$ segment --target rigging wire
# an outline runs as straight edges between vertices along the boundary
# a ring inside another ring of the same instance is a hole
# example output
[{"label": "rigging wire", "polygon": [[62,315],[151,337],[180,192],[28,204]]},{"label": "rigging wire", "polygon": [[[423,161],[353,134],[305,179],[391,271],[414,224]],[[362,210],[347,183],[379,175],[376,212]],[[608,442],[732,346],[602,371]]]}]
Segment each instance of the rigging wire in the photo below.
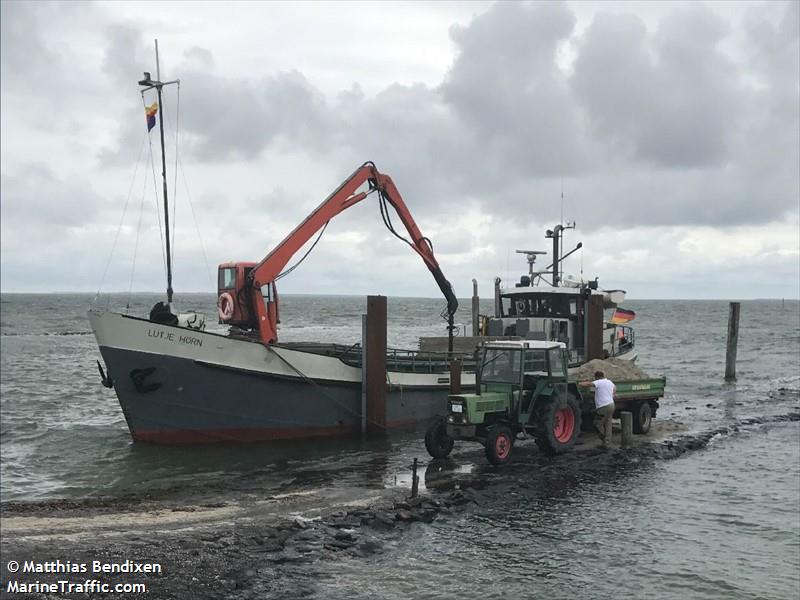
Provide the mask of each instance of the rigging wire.
[{"label": "rigging wire", "polygon": [[[154,157],[152,141],[152,137],[148,130],[148,136],[150,155],[150,163],[153,176],[153,181],[155,197],[156,214],[159,228],[160,243],[165,277],[167,276],[166,259],[164,238],[164,234],[160,217],[160,212],[157,181],[155,169]],[[141,96],[146,110],[146,103],[144,99],[144,94]],[[162,110],[162,106],[158,106],[159,110]]]},{"label": "rigging wire", "polygon": [[176,122],[175,135],[175,163],[173,189],[173,221],[172,223],[173,227],[171,245],[171,251],[173,266],[175,263],[174,257],[175,255],[174,250],[176,241],[176,237],[175,233],[176,229],[177,190],[177,176],[179,156],[179,141],[180,119],[180,81],[177,81],[177,88]]},{"label": "rigging wire", "polygon": [[212,290],[214,286],[213,272],[210,266],[197,219],[193,206],[193,205],[187,179],[183,167],[182,162],[179,162],[180,169],[182,178],[187,196],[187,200],[189,204],[190,210],[195,227],[208,274]]},{"label": "rigging wire", "polygon": [[130,200],[132,196],[132,191],[134,186],[144,147],[144,143],[147,135],[146,131],[143,135],[133,174],[124,206],[121,218],[113,240],[111,251],[109,256],[95,297],[92,304],[96,303],[105,281],[118,241],[120,232],[122,228]]},{"label": "rigging wire", "polygon": [[146,194],[147,182],[147,173],[146,170],[143,185],[142,198],[140,204],[140,211],[136,234],[133,257],[131,269],[131,274],[127,300],[126,305],[126,314],[130,307],[130,301],[132,293],[138,247],[141,228],[142,218],[144,210],[144,203]]},{"label": "rigging wire", "polygon": [[[174,251],[177,238],[176,233],[177,188],[178,172],[180,173],[192,217],[192,219],[198,239],[205,264],[210,286],[213,288],[214,284],[213,272],[210,265],[191,197],[191,193],[189,189],[188,182],[180,155],[179,150],[180,116],[180,80],[177,81],[176,119],[175,134],[175,161],[173,185],[173,203],[171,256],[173,260],[173,266],[175,263],[175,253]],[[164,114],[162,110],[162,118]]]}]

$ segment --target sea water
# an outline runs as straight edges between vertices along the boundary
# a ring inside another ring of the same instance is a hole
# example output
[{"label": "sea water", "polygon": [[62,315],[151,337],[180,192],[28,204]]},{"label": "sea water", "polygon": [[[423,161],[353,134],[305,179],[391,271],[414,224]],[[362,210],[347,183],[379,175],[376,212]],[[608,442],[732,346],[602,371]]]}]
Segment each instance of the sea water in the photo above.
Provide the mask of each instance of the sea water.
[{"label": "sea water", "polygon": [[[301,595],[323,598],[521,597],[570,598],[797,598],[800,594],[800,425],[797,421],[737,426],[748,418],[796,413],[800,408],[800,302],[760,300],[742,302],[736,383],[723,382],[728,312],[727,301],[626,301],[636,313],[637,364],[652,375],[666,375],[669,387],[657,417],[691,433],[729,425],[730,433],[717,437],[706,447],[671,460],[604,460],[556,462],[545,468],[499,477],[484,464],[462,465],[465,471],[483,471],[477,507],[419,525],[389,543],[384,553],[367,559],[344,559],[279,571],[271,582],[277,591],[289,584]],[[102,387],[95,361],[101,358],[85,315],[93,296],[2,294],[0,309],[0,493],[1,501],[147,495],[189,501],[342,486],[366,489],[402,485],[413,457],[428,462],[419,431],[397,432],[381,440],[340,439],[197,447],[159,447],[132,443],[113,391]],[[366,303],[362,297],[284,296],[282,302],[281,341],[359,342]],[[413,349],[421,335],[444,335],[443,300],[389,298],[389,346]],[[159,296],[136,294],[101,297],[100,304],[144,316]],[[210,328],[218,328],[213,294],[176,295],[177,309],[205,312]],[[468,300],[457,316],[462,332],[469,332]]]}]

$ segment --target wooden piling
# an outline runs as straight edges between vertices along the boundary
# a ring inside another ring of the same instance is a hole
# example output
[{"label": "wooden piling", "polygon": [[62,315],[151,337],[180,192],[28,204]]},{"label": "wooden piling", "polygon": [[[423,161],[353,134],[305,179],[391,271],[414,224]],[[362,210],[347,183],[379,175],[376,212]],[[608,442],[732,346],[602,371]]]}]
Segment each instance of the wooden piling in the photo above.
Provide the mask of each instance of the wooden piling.
[{"label": "wooden piling", "polygon": [[418,492],[419,478],[417,473],[418,463],[418,459],[414,457],[413,461],[412,474],[412,479],[411,498],[415,498],[418,496]]},{"label": "wooden piling", "polygon": [[621,427],[621,447],[625,449],[632,447],[633,435],[633,431],[632,427],[633,421],[633,414],[628,411],[620,411]]},{"label": "wooden piling", "polygon": [[452,358],[449,365],[450,375],[450,394],[461,394],[461,384],[462,362],[460,358]]},{"label": "wooden piling", "polygon": [[364,435],[367,433],[367,367],[366,361],[367,353],[367,339],[368,323],[367,314],[362,314],[362,350],[361,395],[361,434]]},{"label": "wooden piling", "polygon": [[472,281],[473,286],[472,307],[472,336],[476,337],[480,335],[479,310],[480,301],[478,294],[478,287],[477,280],[473,278]]},{"label": "wooden piling", "polygon": [[481,393],[481,371],[480,367],[481,363],[482,352],[480,348],[476,347],[473,354],[474,358],[475,370],[475,393],[479,396]]},{"label": "wooden piling", "polygon": [[367,301],[366,330],[366,351],[362,361],[363,368],[367,370],[365,378],[366,386],[366,432],[382,432],[386,428],[387,344],[387,302],[385,296],[368,296]]},{"label": "wooden piling", "polygon": [[726,350],[726,358],[725,381],[732,381],[736,379],[736,364],[739,326],[740,302],[730,302],[728,328],[728,334]]}]

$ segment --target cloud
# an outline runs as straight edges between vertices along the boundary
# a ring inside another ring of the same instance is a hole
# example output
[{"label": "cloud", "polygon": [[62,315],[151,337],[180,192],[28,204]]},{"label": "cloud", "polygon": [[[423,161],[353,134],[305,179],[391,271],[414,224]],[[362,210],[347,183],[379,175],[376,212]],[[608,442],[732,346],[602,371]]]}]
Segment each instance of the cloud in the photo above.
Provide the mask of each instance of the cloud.
[{"label": "cloud", "polygon": [[61,64],[59,54],[47,45],[40,24],[42,20],[54,16],[62,8],[52,4],[32,2],[2,2],[0,6],[0,62],[3,82],[7,85],[24,86],[28,91],[54,71],[53,67]]},{"label": "cloud", "polygon": [[2,215],[4,227],[23,228],[30,225],[32,221],[38,226],[70,226],[81,225],[92,222],[96,217],[103,202],[92,190],[85,178],[80,177],[70,181],[60,181],[46,165],[33,163],[28,165],[18,173],[11,175],[2,174],[0,186],[2,190]]},{"label": "cloud", "polygon": [[549,175],[575,172],[583,162],[579,125],[564,77],[556,63],[557,46],[569,37],[575,25],[575,17],[563,3],[530,3],[500,2],[465,27],[455,27],[450,31],[457,50],[457,56],[439,91],[447,104],[460,118],[466,130],[474,136],[468,140],[493,169],[505,171],[510,169],[530,175]]},{"label": "cloud", "polygon": [[[467,20],[462,6],[449,31],[451,63],[432,78],[423,41],[436,27],[409,30],[416,18],[392,23],[397,36],[374,39],[374,51],[358,71],[339,31],[326,38],[319,23],[302,43],[339,48],[331,55],[308,46],[296,61],[287,53],[279,64],[256,41],[248,44],[241,69],[224,40],[240,16],[226,15],[227,28],[203,29],[205,19],[188,20],[179,27],[135,13],[126,5],[18,3],[2,3],[2,189],[4,286],[12,263],[31,267],[42,259],[24,253],[31,239],[46,245],[48,260],[80,265],[80,278],[105,264],[80,246],[106,247],[113,238],[138,147],[145,137],[144,118],[136,83],[144,70],[154,72],[152,50],[143,32],[158,29],[162,45],[162,78],[181,78],[180,153],[211,264],[227,260],[259,260],[365,159],[393,177],[422,232],[433,239],[438,258],[457,288],[468,291],[472,276],[488,281],[506,270],[516,273],[514,248],[543,247],[542,230],[561,220],[561,189],[565,190],[564,218],[578,220],[581,238],[591,241],[595,251],[637,265],[635,281],[644,281],[654,270],[676,281],[706,268],[718,274],[725,252],[710,245],[691,259],[674,253],[687,231],[713,230],[721,235],[707,237],[723,245],[747,247],[751,236],[769,236],[776,224],[798,222],[800,144],[798,2],[753,4],[741,21],[709,4],[668,6],[657,21],[635,14],[636,5],[595,5],[588,21],[566,3],[498,3],[469,10],[478,14]],[[436,295],[438,291],[416,258],[383,228],[374,196],[334,220],[314,253],[285,285],[289,291],[381,291]],[[184,289],[208,289],[205,271],[186,266],[203,255],[178,182],[178,260]],[[153,262],[138,284],[160,289],[158,224],[152,214],[143,229],[139,257]],[[776,249],[758,251],[777,273],[785,273],[795,239],[781,235]],[[166,89],[163,107],[168,155],[174,157],[177,88]],[[143,189],[150,208],[156,157],[154,168],[143,161],[133,187],[137,212]],[[120,235],[118,252],[132,252],[136,238],[132,211]],[[252,9],[271,15],[276,33],[282,16],[268,3]],[[770,271],[766,263],[746,262],[754,272]],[[591,265],[603,273],[617,268],[601,261]],[[115,285],[128,287],[127,275],[116,276]],[[449,5],[436,5],[438,24]],[[311,15],[289,19],[294,29]],[[370,285],[353,282],[353,272]],[[402,62],[407,48],[414,60]]]},{"label": "cloud", "polygon": [[593,133],[613,151],[625,153],[630,158],[650,162],[659,167],[700,168],[724,164],[729,156],[731,125],[739,120],[741,107],[738,98],[741,92],[733,64],[717,47],[727,32],[727,26],[719,17],[700,5],[677,10],[663,19],[656,34],[649,34],[643,21],[634,15],[603,13],[596,16],[580,41],[571,83],[576,99],[584,110]]}]

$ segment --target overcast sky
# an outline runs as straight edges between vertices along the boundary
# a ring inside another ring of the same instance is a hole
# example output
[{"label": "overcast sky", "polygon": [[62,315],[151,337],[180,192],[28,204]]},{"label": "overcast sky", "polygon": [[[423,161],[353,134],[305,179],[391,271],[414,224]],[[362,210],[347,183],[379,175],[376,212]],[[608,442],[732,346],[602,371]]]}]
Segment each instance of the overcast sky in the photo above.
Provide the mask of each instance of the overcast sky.
[{"label": "overcast sky", "polygon": [[[494,276],[515,281],[527,266],[515,249],[552,250],[543,232],[563,219],[577,222],[564,247],[585,244],[565,265],[567,273],[600,279],[601,287],[627,289],[629,298],[797,298],[800,293],[800,2],[785,2],[347,3],[83,3],[1,2],[2,291],[128,291],[156,291],[166,287],[153,173],[160,177],[157,130],[147,139],[143,103],[137,84],[144,70],[155,74],[154,37],[159,39],[162,80],[180,79],[180,109],[176,85],[167,88],[163,110],[167,130],[169,190],[174,191],[176,132],[179,162],[176,199],[175,291],[215,291],[218,262],[260,259],[361,163],[371,160],[392,177],[460,297],[470,296],[473,276],[488,298]],[[282,292],[438,297],[439,291],[422,262],[384,228],[374,196],[334,219],[309,258],[279,285]]]}]

